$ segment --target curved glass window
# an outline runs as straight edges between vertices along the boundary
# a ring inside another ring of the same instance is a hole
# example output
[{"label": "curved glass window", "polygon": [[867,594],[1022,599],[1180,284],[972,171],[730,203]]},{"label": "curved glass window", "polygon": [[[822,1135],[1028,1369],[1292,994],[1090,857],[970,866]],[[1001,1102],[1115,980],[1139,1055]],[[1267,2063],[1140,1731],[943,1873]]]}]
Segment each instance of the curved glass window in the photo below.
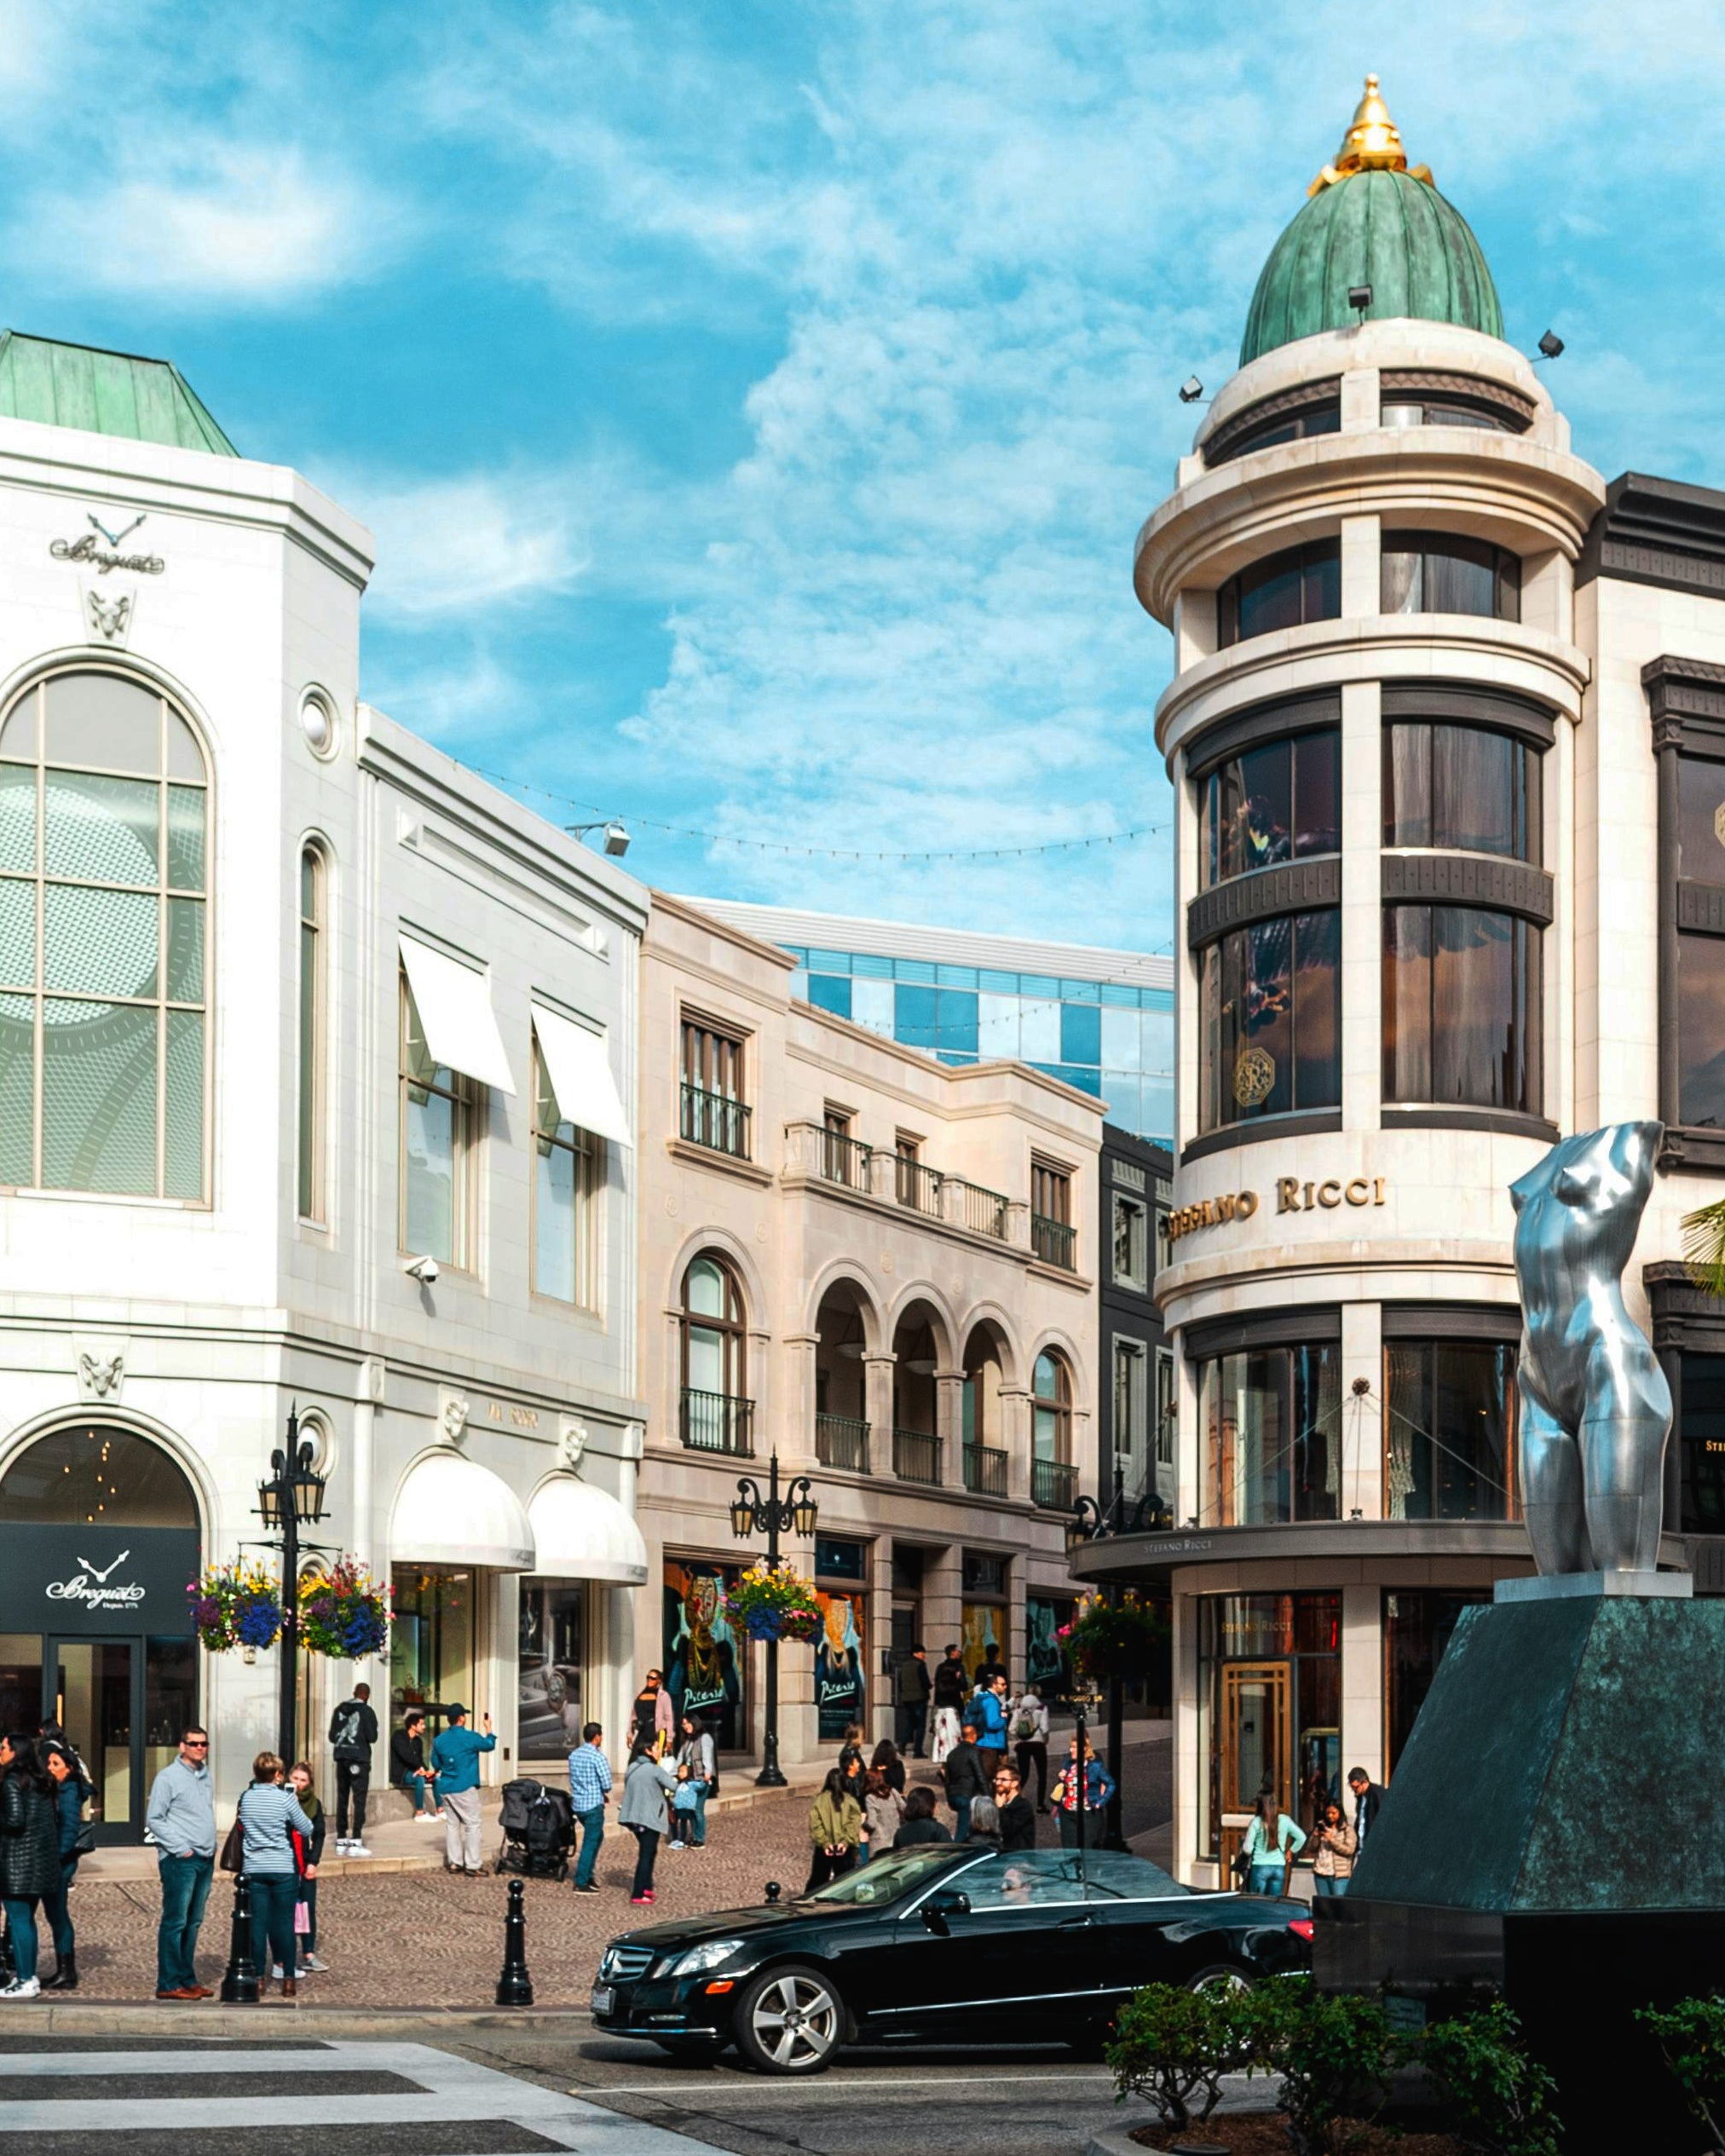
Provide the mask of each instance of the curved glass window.
[{"label": "curved glass window", "polygon": [[1506,1341],[1392,1340],[1384,1344],[1386,1516],[1394,1519],[1506,1519],[1514,1516],[1513,1474],[1517,1346]]},{"label": "curved glass window", "polygon": [[1383,533],[1381,562],[1381,608],[1384,614],[1404,614],[1431,613],[1475,615],[1514,621],[1520,620],[1520,560],[1514,554],[1486,542],[1456,534],[1414,531],[1393,531]]},{"label": "curved glass window", "polygon": [[90,671],[58,674],[24,692],[0,728],[0,1184],[198,1200],[205,1195],[205,1031],[207,1015],[207,770],[189,723],[155,690],[115,673]]},{"label": "curved glass window", "polygon": [[1328,729],[1251,747],[1222,761],[1198,781],[1201,828],[1200,882],[1202,889],[1254,870],[1311,856],[1336,853],[1340,848],[1339,795],[1341,754],[1339,729]]},{"label": "curved glass window", "polygon": [[1220,447],[1212,448],[1207,443],[1204,453],[1207,465],[1213,467],[1262,448],[1299,439],[1336,434],[1340,429],[1340,399],[1330,399],[1295,412],[1268,417],[1256,424],[1245,426],[1238,434],[1225,434]]},{"label": "curved glass window", "polygon": [[196,1528],[199,1524],[195,1497],[187,1476],[166,1450],[131,1430],[100,1424],[78,1424],[51,1433],[35,1442],[13,1461],[0,1483],[0,1520],[10,1525],[84,1525],[100,1520],[136,1527]]},{"label": "curved glass window", "polygon": [[1483,404],[1476,407],[1451,400],[1411,401],[1400,398],[1381,406],[1381,424],[1386,428],[1403,429],[1422,426],[1462,427],[1503,431],[1518,431],[1507,414]]},{"label": "curved glass window", "polygon": [[1392,904],[1383,908],[1383,1098],[1388,1101],[1475,1107],[1534,1115],[1543,1112],[1540,1038],[1542,950],[1539,929],[1508,913],[1466,908]]},{"label": "curved glass window", "polygon": [[1214,1358],[1199,1366],[1199,1421],[1204,1457],[1206,1520],[1222,1526],[1274,1525],[1294,1521],[1335,1519],[1341,1516],[1341,1398],[1340,1343],[1332,1341],[1304,1346],[1266,1348]]},{"label": "curved glass window", "polygon": [[1266,920],[1227,934],[1205,948],[1201,957],[1200,1129],[1203,1133],[1264,1116],[1341,1105],[1339,1035],[1340,915],[1334,909]]},{"label": "curved glass window", "polygon": [[1542,858],[1540,751],[1524,741],[1483,728],[1440,723],[1396,722],[1386,726],[1382,765],[1383,844],[1388,847],[1451,849],[1497,855],[1537,864]]},{"label": "curved glass window", "polygon": [[1290,549],[1250,565],[1220,587],[1218,593],[1218,645],[1225,648],[1243,639],[1317,620],[1338,618],[1341,613],[1340,540],[1327,539]]}]

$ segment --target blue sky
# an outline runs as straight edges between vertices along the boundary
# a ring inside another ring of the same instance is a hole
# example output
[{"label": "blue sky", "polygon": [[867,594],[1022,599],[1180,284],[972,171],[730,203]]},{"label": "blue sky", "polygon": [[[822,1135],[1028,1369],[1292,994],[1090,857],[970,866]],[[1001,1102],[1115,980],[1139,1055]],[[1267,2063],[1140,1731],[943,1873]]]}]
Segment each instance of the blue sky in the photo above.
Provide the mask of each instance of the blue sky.
[{"label": "blue sky", "polygon": [[[1149,1],[694,4],[204,8],[9,0],[0,47],[0,322],[175,358],[245,453],[297,466],[373,526],[381,551],[363,632],[365,694],[471,764],[632,821],[631,868],[665,887],[1153,949],[1168,944],[1168,791],[1149,734],[1169,645],[1131,596],[1131,544],[1191,431],[1176,384],[1226,378],[1258,268],[1376,69],[1410,150],[1474,224],[1522,349],[1553,324],[1570,347],[1549,378],[1591,462],[1723,484],[1722,19],[1711,5],[1168,6]],[[758,846],[963,850],[1148,831],[1152,836],[1001,862],[852,862]],[[649,821],[724,834],[718,845],[651,829]]]}]

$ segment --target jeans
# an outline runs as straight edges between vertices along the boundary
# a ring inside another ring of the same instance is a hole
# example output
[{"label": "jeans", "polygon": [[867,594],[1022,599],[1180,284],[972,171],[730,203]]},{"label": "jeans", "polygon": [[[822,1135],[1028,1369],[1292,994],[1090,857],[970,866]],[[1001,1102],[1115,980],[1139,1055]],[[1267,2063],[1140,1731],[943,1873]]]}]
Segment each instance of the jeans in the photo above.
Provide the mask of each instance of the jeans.
[{"label": "jeans", "polygon": [[159,1928],[157,1989],[161,1992],[192,1988],[196,1985],[195,1959],[198,1936],[212,1883],[215,1856],[179,1856],[167,1853],[159,1860],[163,1908]]},{"label": "jeans", "polygon": [[274,1963],[281,1966],[285,1980],[296,1976],[294,1909],[300,1887],[297,1875],[291,1872],[247,1874],[252,1915],[252,1951],[261,1985]]},{"label": "jeans", "polygon": [[41,1897],[42,1913],[48,1924],[56,1955],[62,1962],[75,1951],[75,1934],[69,1913],[68,1890],[76,1865],[63,1872],[63,1882],[59,1889]]},{"label": "jeans", "polygon": [[38,1897],[4,1897],[3,1905],[16,1978],[20,1983],[35,1978],[38,1972],[38,1945],[35,1911]]},{"label": "jeans", "polygon": [[435,1817],[437,1808],[435,1785],[429,1784],[423,1774],[413,1774],[406,1785],[407,1793],[412,1796],[416,1811]]},{"label": "jeans", "polygon": [[337,1792],[337,1839],[349,1839],[348,1824],[351,1802],[352,1839],[362,1841],[369,1784],[370,1761],[336,1761]]},{"label": "jeans", "polygon": [[1030,1767],[1034,1764],[1036,1779],[1036,1803],[1039,1809],[1046,1810],[1047,1802],[1047,1747],[1046,1740],[1032,1742],[1019,1742],[1015,1746],[1015,1756],[1019,1775],[1022,1792],[1028,1798],[1030,1794]]},{"label": "jeans", "polygon": [[632,1888],[632,1899],[638,1899],[651,1890],[661,1832],[657,1828],[635,1826],[631,1829],[638,1839],[638,1856]]},{"label": "jeans", "polygon": [[303,1951],[309,1956],[315,1951],[317,1932],[317,1902],[318,1880],[301,1878],[298,1882],[297,1899],[306,1906],[307,1913],[307,1929],[297,1936],[303,1940]]},{"label": "jeans", "polygon": [[1285,1865],[1253,1863],[1249,1869],[1246,1890],[1250,1894],[1279,1896],[1283,1894],[1285,1875]]},{"label": "jeans", "polygon": [[961,1842],[967,1838],[972,1797],[966,1796],[954,1801],[955,1823],[953,1836],[954,1842]]},{"label": "jeans", "polygon": [[602,1803],[574,1815],[581,1835],[574,1882],[578,1888],[591,1883],[599,1851],[605,1832],[606,1807]]},{"label": "jeans", "polygon": [[1349,1881],[1345,1877],[1320,1875],[1314,1875],[1314,1895],[1320,1897],[1341,1897],[1347,1894]]},{"label": "jeans", "polygon": [[685,1804],[677,1806],[673,1812],[673,1839],[694,1847],[704,1846],[706,1836],[705,1822],[706,1784],[705,1781],[683,1785],[694,1790],[692,1800]]},{"label": "jeans", "polygon": [[926,1726],[927,1703],[899,1703],[896,1708],[897,1743],[900,1751],[918,1757],[923,1756]]}]

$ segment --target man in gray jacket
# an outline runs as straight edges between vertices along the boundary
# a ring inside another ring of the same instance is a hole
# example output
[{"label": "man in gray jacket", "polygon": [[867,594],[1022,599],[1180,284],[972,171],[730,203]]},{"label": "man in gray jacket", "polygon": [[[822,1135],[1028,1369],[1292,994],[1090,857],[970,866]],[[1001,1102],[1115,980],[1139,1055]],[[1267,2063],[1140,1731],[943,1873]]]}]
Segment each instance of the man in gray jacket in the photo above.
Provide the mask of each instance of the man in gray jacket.
[{"label": "man in gray jacket", "polygon": [[162,1902],[158,1944],[157,1999],[193,2000],[213,1996],[196,1980],[195,1956],[198,1936],[211,1885],[216,1844],[212,1783],[208,1769],[208,1732],[195,1726],[182,1732],[177,1757],[157,1773],[147,1808],[147,1830],[158,1848]]}]

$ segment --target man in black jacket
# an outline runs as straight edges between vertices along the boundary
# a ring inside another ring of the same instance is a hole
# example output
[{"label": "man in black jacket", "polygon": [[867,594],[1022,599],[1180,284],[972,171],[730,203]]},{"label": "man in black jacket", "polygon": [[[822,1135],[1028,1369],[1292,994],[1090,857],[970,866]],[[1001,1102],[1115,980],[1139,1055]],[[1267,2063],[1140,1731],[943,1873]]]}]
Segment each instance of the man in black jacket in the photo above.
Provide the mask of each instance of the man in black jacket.
[{"label": "man in black jacket", "polygon": [[1036,1809],[1022,1793],[1021,1779],[1015,1767],[1003,1765],[995,1773],[992,1792],[1000,1819],[1002,1852],[1008,1853],[1034,1850],[1036,1839]]},{"label": "man in black jacket", "polygon": [[975,1739],[977,1732],[968,1721],[961,1728],[961,1740],[949,1755],[943,1768],[947,1799],[956,1817],[954,1840],[962,1842],[968,1830],[971,1804],[976,1798],[989,1795],[989,1785]]},{"label": "man in black jacket", "polygon": [[1355,1801],[1354,1825],[1358,1844],[1358,1854],[1363,1854],[1370,1830],[1380,1815],[1388,1793],[1382,1786],[1372,1783],[1365,1769],[1356,1766],[1348,1774],[1348,1784]]},{"label": "man in black jacket", "polygon": [[922,1758],[931,1684],[924,1646],[919,1641],[893,1672],[893,1692],[897,1723],[897,1738],[899,1752]]},{"label": "man in black jacket", "polygon": [[[352,1696],[334,1709],[328,1733],[336,1767],[337,1784],[336,1850],[338,1855],[366,1857],[372,1853],[362,1841],[372,1750],[380,1732],[377,1717],[370,1704],[370,1685],[356,1683]],[[351,1803],[352,1832],[348,1831]]]}]

